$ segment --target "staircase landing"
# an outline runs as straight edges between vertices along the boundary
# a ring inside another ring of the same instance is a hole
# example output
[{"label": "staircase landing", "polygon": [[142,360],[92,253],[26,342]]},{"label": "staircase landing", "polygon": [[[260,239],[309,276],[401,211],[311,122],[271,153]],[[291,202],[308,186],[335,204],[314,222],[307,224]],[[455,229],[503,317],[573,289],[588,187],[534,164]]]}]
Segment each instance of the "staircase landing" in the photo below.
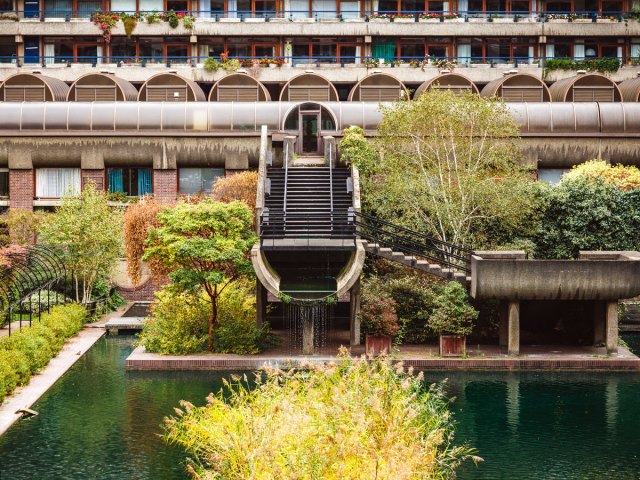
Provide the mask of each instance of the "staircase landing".
[{"label": "staircase landing", "polygon": [[325,158],[322,156],[312,156],[305,155],[301,156],[295,157],[289,167],[325,167]]}]

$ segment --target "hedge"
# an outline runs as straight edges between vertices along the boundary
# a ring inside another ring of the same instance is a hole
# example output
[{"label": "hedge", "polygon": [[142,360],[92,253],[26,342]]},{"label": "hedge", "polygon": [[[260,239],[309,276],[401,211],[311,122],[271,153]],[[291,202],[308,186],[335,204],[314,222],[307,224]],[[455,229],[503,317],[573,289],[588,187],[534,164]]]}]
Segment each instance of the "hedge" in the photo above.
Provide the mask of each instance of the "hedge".
[{"label": "hedge", "polygon": [[75,335],[87,319],[87,312],[83,307],[77,304],[68,304],[53,307],[49,313],[44,313],[39,322],[33,323],[31,327],[26,327],[8,336],[0,338],[0,402],[18,386],[26,385],[32,376],[49,363],[50,359],[58,353],[67,339]]}]

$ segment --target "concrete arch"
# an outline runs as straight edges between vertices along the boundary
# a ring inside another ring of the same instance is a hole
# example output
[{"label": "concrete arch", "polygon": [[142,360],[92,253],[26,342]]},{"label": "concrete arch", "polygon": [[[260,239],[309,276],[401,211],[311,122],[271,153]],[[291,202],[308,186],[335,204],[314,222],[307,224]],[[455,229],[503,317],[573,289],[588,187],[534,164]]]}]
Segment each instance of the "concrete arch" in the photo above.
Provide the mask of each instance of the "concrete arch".
[{"label": "concrete arch", "polygon": [[395,101],[409,98],[409,94],[404,84],[393,75],[386,73],[372,73],[359,81],[352,89],[348,97],[348,101],[367,101],[382,102]]},{"label": "concrete arch", "polygon": [[279,99],[281,101],[338,101],[338,94],[334,85],[327,78],[315,73],[304,73],[289,80],[284,86],[281,91]]},{"label": "concrete arch", "polygon": [[233,73],[223,77],[213,85],[209,94],[208,101],[213,102],[219,101],[224,102],[232,101],[237,102],[258,102],[271,101],[271,97],[265,86],[259,81],[250,76],[245,73]]},{"label": "concrete arch", "polygon": [[625,102],[640,102],[640,76],[635,78],[631,79],[621,82],[618,86],[622,96],[622,100]]},{"label": "concrete arch", "polygon": [[338,119],[334,111],[329,106],[325,105],[321,102],[301,102],[292,106],[285,111],[281,118],[281,124],[282,130],[287,130],[286,125],[288,120],[291,115],[298,111],[301,107],[306,106],[317,106],[320,110],[322,115],[326,113],[330,115],[336,129],[339,129],[339,124]]},{"label": "concrete arch", "polygon": [[549,89],[541,79],[533,75],[525,73],[514,73],[494,80],[490,82],[482,89],[481,94],[484,97],[500,97],[506,102],[551,102],[551,97]]},{"label": "concrete arch", "polygon": [[0,101],[14,102],[33,101],[44,101],[48,102],[55,101],[65,101],[69,90],[69,86],[61,80],[34,73],[18,73],[9,77],[0,84]]},{"label": "concrete arch", "polygon": [[75,80],[69,89],[66,99],[68,101],[136,101],[138,97],[138,92],[134,85],[123,79],[110,74],[98,73],[88,73]]},{"label": "concrete arch", "polygon": [[461,74],[455,73],[444,73],[422,83],[414,93],[414,98],[417,98],[429,89],[451,90],[458,94],[464,92],[480,94],[478,87],[467,77]]},{"label": "concrete arch", "polygon": [[601,74],[595,73],[584,73],[572,77],[556,81],[549,89],[552,101],[557,102],[619,102],[623,101],[621,92],[616,83],[609,78]]},{"label": "concrete arch", "polygon": [[142,86],[137,98],[138,101],[192,102],[206,101],[206,97],[202,89],[196,82],[173,73],[160,73],[149,78]]}]

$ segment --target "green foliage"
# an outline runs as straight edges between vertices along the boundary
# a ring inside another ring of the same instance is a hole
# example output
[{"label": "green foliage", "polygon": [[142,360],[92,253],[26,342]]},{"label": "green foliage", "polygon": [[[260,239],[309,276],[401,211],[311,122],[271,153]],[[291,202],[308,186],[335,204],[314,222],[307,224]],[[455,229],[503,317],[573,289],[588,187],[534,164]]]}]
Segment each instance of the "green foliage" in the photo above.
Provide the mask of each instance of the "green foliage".
[{"label": "green foliage", "polygon": [[210,314],[210,305],[202,296],[188,292],[178,292],[171,288],[166,286],[156,294],[156,300],[152,307],[149,319],[145,322],[140,337],[140,344],[144,346],[146,351],[171,355],[182,355],[201,352],[206,350],[208,331],[208,321]]},{"label": "green foliage", "polygon": [[67,269],[71,274],[76,292],[76,302],[87,303],[92,299],[92,291],[97,278],[108,276],[121,254],[122,248],[122,213],[109,208],[106,193],[96,189],[94,184],[90,183],[84,187],[79,195],[67,196],[63,197],[61,205],[55,213],[48,216],[41,229],[41,242],[60,249]]},{"label": "green foliage", "polygon": [[633,8],[624,15],[625,19],[640,20],[640,8],[635,7],[637,8]]},{"label": "green foliage", "polygon": [[195,17],[191,15],[185,15],[183,18],[183,24],[184,28],[188,30],[192,30],[194,28],[195,24]]},{"label": "green foliage", "polygon": [[190,293],[196,295],[203,291],[209,297],[211,309],[209,324],[209,349],[213,349],[213,331],[218,321],[218,298],[227,286],[239,279],[252,275],[253,270],[250,258],[250,250],[257,239],[252,229],[253,221],[253,213],[243,201],[224,203],[206,199],[196,204],[180,203],[176,207],[163,210],[158,216],[159,227],[150,231],[147,246],[143,260],[154,260],[160,262],[169,273],[173,288],[177,291]]},{"label": "green foliage", "polygon": [[188,468],[198,478],[248,479],[253,478],[349,480],[388,479],[400,480],[419,479],[454,479],[457,466],[467,459],[480,460],[469,447],[454,446],[454,424],[448,409],[448,403],[439,386],[425,384],[422,374],[406,373],[387,359],[355,360],[342,352],[336,363],[328,366],[309,365],[305,370],[269,370],[255,377],[255,386],[236,377],[215,395],[210,394],[206,407],[196,407],[183,401],[177,417],[166,419],[166,441],[184,446],[193,459]]},{"label": "green foliage", "polygon": [[19,209],[10,209],[8,213],[2,215],[2,221],[8,226],[10,233],[11,243],[17,245],[31,245],[35,243],[38,231],[45,218],[46,214],[42,212]]},{"label": "green foliage", "polygon": [[67,339],[76,334],[82,326],[87,316],[86,311],[82,306],[74,304],[53,307],[50,313],[44,313],[39,322],[34,322],[31,327],[26,327],[0,339],[0,400],[13,391],[16,386],[25,385],[29,380],[31,376],[47,365],[50,360],[62,347]]},{"label": "green foliage", "polygon": [[469,335],[473,328],[474,323],[478,316],[478,312],[468,303],[468,295],[466,290],[460,283],[452,281],[445,286],[435,300],[433,312],[429,319],[428,325],[431,330],[437,334]]},{"label": "green foliage", "polygon": [[218,71],[220,67],[220,63],[216,59],[212,57],[209,57],[205,60],[204,65],[204,69],[208,72],[214,73]]},{"label": "green foliage", "polygon": [[376,144],[380,152],[379,168],[362,183],[363,197],[368,199],[368,205],[375,205],[375,215],[434,236],[441,240],[473,248],[481,248],[493,243],[487,232],[491,229],[516,230],[528,222],[536,206],[531,202],[533,177],[519,162],[520,157],[517,125],[503,102],[470,94],[459,96],[449,91],[434,88],[411,102],[399,102],[390,107],[383,107],[383,118],[378,128]]},{"label": "green foliage", "polygon": [[544,75],[545,77],[547,72],[555,70],[581,70],[592,71],[602,73],[614,73],[618,71],[621,66],[621,61],[616,58],[598,58],[596,59],[585,59],[581,60],[567,59],[549,59],[545,61],[545,70]]},{"label": "green foliage", "polygon": [[357,167],[361,174],[366,176],[375,172],[378,159],[378,153],[373,145],[365,137],[365,133],[363,129],[357,126],[352,126],[344,130],[342,138],[339,145],[343,161],[348,160]]},{"label": "green foliage", "polygon": [[640,170],[635,166],[612,165],[604,160],[591,160],[575,166],[567,173],[562,177],[567,180],[580,177],[584,177],[592,181],[601,181],[615,186],[622,191],[628,191],[640,188]]},{"label": "green foliage", "polygon": [[37,314],[41,311],[47,310],[47,305],[51,306],[65,303],[69,300],[64,294],[49,290],[48,290],[33,294],[22,304],[22,312],[32,312],[33,314]]},{"label": "green foliage", "polygon": [[640,242],[637,233],[640,229],[640,189],[627,192],[620,191],[616,186],[598,180],[594,181],[584,177],[563,179],[557,186],[549,188],[549,195],[543,218],[543,227],[534,239],[537,246],[536,256],[540,258],[576,258],[580,250],[636,250],[640,248]]},{"label": "green foliage", "polygon": [[398,306],[396,302],[384,288],[382,283],[377,279],[372,279],[364,283],[361,299],[361,307],[358,315],[360,319],[362,332],[363,334],[384,335],[394,335],[398,333],[400,328],[397,311]]}]

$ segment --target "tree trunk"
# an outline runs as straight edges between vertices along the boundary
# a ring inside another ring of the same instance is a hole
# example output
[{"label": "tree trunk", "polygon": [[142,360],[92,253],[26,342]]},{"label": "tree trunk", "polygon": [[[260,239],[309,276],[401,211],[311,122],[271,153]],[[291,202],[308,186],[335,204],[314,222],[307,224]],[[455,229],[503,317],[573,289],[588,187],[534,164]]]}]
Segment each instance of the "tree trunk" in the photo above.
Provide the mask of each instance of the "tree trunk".
[{"label": "tree trunk", "polygon": [[217,321],[217,295],[211,298],[212,302],[212,313],[209,324],[208,348],[211,353],[213,350],[213,328]]}]

